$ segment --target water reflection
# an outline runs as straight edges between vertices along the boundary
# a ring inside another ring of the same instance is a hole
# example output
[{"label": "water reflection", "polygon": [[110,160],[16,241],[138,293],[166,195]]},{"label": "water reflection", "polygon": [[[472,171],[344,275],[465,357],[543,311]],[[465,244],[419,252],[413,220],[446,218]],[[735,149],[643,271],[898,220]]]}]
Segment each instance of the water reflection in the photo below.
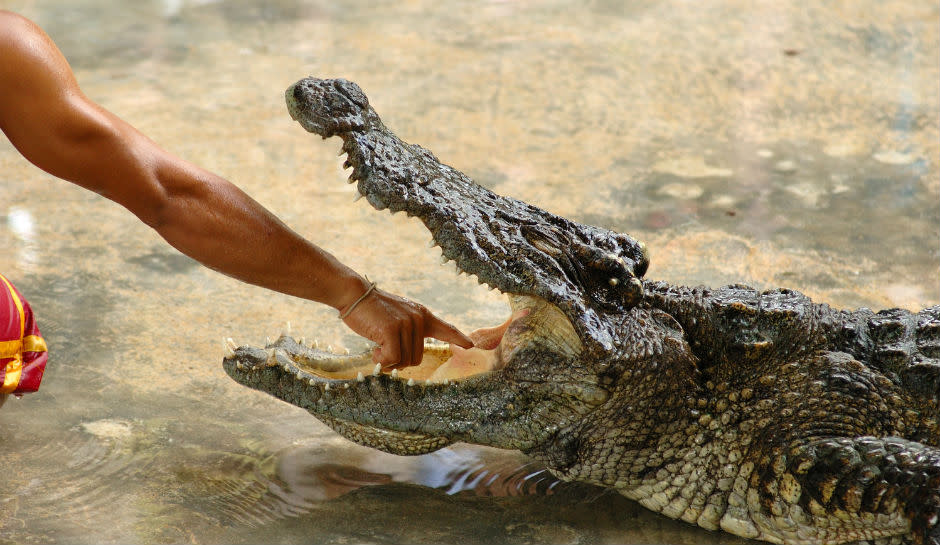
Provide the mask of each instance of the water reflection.
[{"label": "water reflection", "polygon": [[[316,508],[318,503],[329,501],[361,488],[399,483],[412,483],[440,490],[449,495],[459,494],[486,497],[513,497],[562,493],[571,486],[551,476],[546,469],[515,453],[465,446],[445,449],[406,461],[390,455],[371,453],[355,465],[336,463],[342,456],[341,449],[324,449],[321,440],[293,445],[277,453],[254,451],[213,454],[215,475],[200,475],[198,482],[180,503],[187,505],[198,504],[203,515],[213,517],[222,524],[259,526],[284,517],[299,516]],[[609,493],[597,488],[596,495]]]},{"label": "water reflection", "polygon": [[542,466],[518,457],[499,457],[491,456],[488,460],[481,450],[462,450],[444,449],[427,456],[422,462],[422,469],[414,481],[433,488],[439,488],[450,494],[469,492],[481,496],[515,496],[551,494],[559,484],[564,488],[563,482],[554,477]]},{"label": "water reflection", "polygon": [[35,228],[33,214],[27,209],[14,206],[7,211],[7,225],[12,235],[18,240],[19,244],[18,252],[16,257],[20,261],[27,264],[34,265],[38,257],[35,246],[36,242]]},{"label": "water reflection", "polygon": [[[307,439],[273,454],[260,451],[257,444],[240,451],[206,453],[198,476],[188,472],[177,475],[186,492],[175,497],[178,507],[171,512],[196,510],[216,528],[194,527],[205,536],[224,536],[224,542],[250,543],[276,536],[279,543],[305,543],[316,535],[318,542],[344,541],[351,534],[356,541],[383,543],[430,543],[453,542],[477,543],[584,542],[632,542],[652,539],[669,543],[714,543],[703,530],[676,529],[670,522],[607,490],[581,484],[559,482],[517,453],[461,445],[416,458],[401,458],[321,439]],[[740,543],[735,538],[722,537],[721,543]],[[177,518],[163,513],[164,524]]]}]

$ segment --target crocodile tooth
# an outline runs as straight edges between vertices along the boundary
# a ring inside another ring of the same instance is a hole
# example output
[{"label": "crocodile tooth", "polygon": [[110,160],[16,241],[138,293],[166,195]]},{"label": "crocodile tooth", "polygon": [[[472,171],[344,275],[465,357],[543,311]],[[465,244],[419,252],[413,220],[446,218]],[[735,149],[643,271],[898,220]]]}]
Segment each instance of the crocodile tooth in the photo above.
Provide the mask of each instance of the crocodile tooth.
[{"label": "crocodile tooth", "polygon": [[440,259],[441,264],[446,264],[449,260],[443,253]]},{"label": "crocodile tooth", "polygon": [[309,385],[313,386],[317,384],[316,383],[315,379],[309,379],[308,381]]},{"label": "crocodile tooth", "polygon": [[289,321],[287,321],[284,328],[283,333],[282,331],[282,336],[289,337],[291,334],[291,325]]},{"label": "crocodile tooth", "polygon": [[364,376],[362,372],[361,371],[357,373],[357,377],[356,381],[361,383],[365,381]]},{"label": "crocodile tooth", "polygon": [[345,389],[349,389],[350,387],[350,383],[347,382],[343,384],[343,388]]},{"label": "crocodile tooth", "polygon": [[330,384],[331,383],[327,382],[324,387],[324,391],[329,391],[331,388]]},{"label": "crocodile tooth", "polygon": [[302,336],[301,336],[298,341],[298,345],[299,344],[302,346],[306,344],[306,338]]},{"label": "crocodile tooth", "polygon": [[241,362],[239,360],[236,364],[236,368],[241,371],[244,371],[246,368],[246,366]]},{"label": "crocodile tooth", "polygon": [[227,339],[223,338],[223,352],[224,358],[229,358],[234,356],[235,354],[234,350],[229,343]]},{"label": "crocodile tooth", "polygon": [[341,156],[346,153],[346,150],[342,147],[341,147],[337,155],[337,156]]},{"label": "crocodile tooth", "polygon": [[348,348],[344,348],[344,355],[350,355],[351,352],[350,351]]},{"label": "crocodile tooth", "polygon": [[398,379],[399,375],[398,371],[397,369],[393,369],[391,372],[391,377],[394,379]]},{"label": "crocodile tooth", "polygon": [[334,349],[333,349],[332,345],[328,345],[326,350],[331,353],[334,353]]},{"label": "crocodile tooth", "polygon": [[266,347],[271,344],[272,344],[272,341],[270,337],[265,337],[265,347]]},{"label": "crocodile tooth", "polygon": [[431,248],[435,247],[437,243],[436,242],[433,237],[429,240],[428,245],[428,247]]},{"label": "crocodile tooth", "polygon": [[413,378],[409,378],[407,384],[407,386],[414,386],[415,384],[415,382]]},{"label": "crocodile tooth", "polygon": [[358,202],[363,196],[362,194],[357,192],[353,200],[353,202]]},{"label": "crocodile tooth", "polygon": [[380,363],[376,363],[374,368],[373,371],[373,376],[377,376],[380,375],[381,371],[381,365]]},{"label": "crocodile tooth", "polygon": [[316,339],[314,339],[311,344],[311,347],[314,348],[319,348],[319,341]]}]

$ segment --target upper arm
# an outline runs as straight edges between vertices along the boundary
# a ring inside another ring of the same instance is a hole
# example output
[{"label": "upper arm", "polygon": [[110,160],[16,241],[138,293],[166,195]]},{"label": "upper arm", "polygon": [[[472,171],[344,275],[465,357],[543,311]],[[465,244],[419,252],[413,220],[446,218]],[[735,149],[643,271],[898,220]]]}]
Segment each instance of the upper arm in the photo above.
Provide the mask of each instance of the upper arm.
[{"label": "upper arm", "polygon": [[31,162],[47,172],[97,192],[124,205],[141,217],[149,205],[161,201],[163,190],[152,173],[161,150],[128,124],[91,101],[82,93],[65,58],[52,41],[37,25],[22,17],[0,9],[0,127],[17,149]]}]

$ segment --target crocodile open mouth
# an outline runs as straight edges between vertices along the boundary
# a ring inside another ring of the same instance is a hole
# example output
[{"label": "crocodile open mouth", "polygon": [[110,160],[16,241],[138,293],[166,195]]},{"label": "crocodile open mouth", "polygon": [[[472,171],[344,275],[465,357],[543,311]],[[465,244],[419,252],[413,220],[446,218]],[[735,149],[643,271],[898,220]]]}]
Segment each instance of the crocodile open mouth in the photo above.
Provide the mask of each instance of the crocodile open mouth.
[{"label": "crocodile open mouth", "polygon": [[340,387],[382,375],[412,385],[419,382],[425,385],[448,384],[502,369],[519,350],[533,343],[538,343],[552,347],[553,351],[576,353],[580,350],[580,342],[568,319],[553,305],[537,297],[509,295],[511,316],[502,325],[478,329],[468,335],[474,342],[474,347],[467,349],[454,345],[431,340],[425,342],[422,360],[418,365],[386,371],[372,360],[372,353],[369,349],[357,354],[340,353],[316,340],[308,344],[305,338],[295,339],[287,332],[263,348],[238,347],[230,340],[226,341],[226,359],[232,359],[239,371],[249,372],[277,366],[309,382]]},{"label": "crocodile open mouth", "polygon": [[[459,440],[529,450],[555,432],[540,423],[554,396],[562,396],[580,410],[604,403],[610,393],[590,380],[546,380],[546,374],[569,373],[584,353],[605,354],[614,348],[613,332],[602,316],[612,308],[619,312],[640,302],[648,259],[644,246],[628,235],[575,222],[519,200],[492,192],[456,169],[440,162],[428,149],[402,141],[386,128],[358,85],[342,79],[327,80],[310,77],[293,84],[285,93],[289,114],[307,130],[325,138],[338,136],[343,142],[340,152],[357,192],[373,209],[405,214],[422,222],[446,262],[509,298],[510,315],[502,324],[469,333],[476,346],[466,349],[436,341],[425,342],[420,364],[385,371],[369,348],[357,354],[338,354],[329,347],[284,335],[262,347],[238,346],[227,340],[223,369],[237,382],[307,410],[336,431],[353,441],[396,454],[422,454]],[[528,430],[508,443],[500,430],[518,426]]]},{"label": "crocodile open mouth", "polygon": [[518,200],[495,193],[479,185],[458,170],[444,164],[425,148],[404,142],[387,130],[358,86],[349,81],[306,78],[291,86],[285,93],[289,114],[307,130],[325,138],[337,136],[343,140],[340,154],[360,197],[375,209],[406,214],[421,221],[441,251],[444,262],[452,261],[458,270],[509,297],[510,317],[501,325],[476,330],[469,335],[476,345],[469,349],[434,341],[426,342],[421,364],[386,372],[374,362],[371,349],[358,354],[337,354],[317,343],[312,346],[284,336],[262,348],[242,347],[226,342],[225,370],[241,383],[269,391],[277,381],[279,390],[288,390],[288,375],[318,391],[298,394],[302,399],[322,399],[322,391],[339,386],[353,394],[371,386],[424,385],[426,394],[436,392],[440,384],[471,382],[475,377],[510,370],[517,354],[524,351],[566,359],[590,348],[609,348],[613,343],[592,305],[617,308],[636,303],[642,293],[641,277],[649,260],[642,245],[631,237],[571,221]]}]

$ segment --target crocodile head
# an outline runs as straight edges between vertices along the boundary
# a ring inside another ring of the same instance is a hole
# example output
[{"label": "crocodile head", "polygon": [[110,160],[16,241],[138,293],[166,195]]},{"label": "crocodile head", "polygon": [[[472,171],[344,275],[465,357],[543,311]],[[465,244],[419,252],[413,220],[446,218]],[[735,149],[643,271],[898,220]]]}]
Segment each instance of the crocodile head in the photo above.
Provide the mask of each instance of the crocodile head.
[{"label": "crocodile head", "polygon": [[459,441],[530,451],[608,400],[619,339],[624,339],[625,316],[643,297],[642,277],[649,263],[644,245],[629,236],[572,221],[515,199],[492,193],[455,169],[439,162],[429,150],[403,142],[386,129],[359,87],[350,81],[307,78],[291,86],[285,94],[290,115],[309,131],[326,137],[341,136],[352,172],[349,180],[375,209],[407,213],[423,222],[446,261],[452,260],[460,272],[476,276],[479,282],[506,294],[510,305],[509,319],[501,325],[472,332],[476,346],[470,350],[428,341],[422,364],[386,374],[372,362],[370,353],[340,355],[299,343],[285,335],[264,347],[229,347],[223,364],[228,374],[243,385],[262,390],[310,411],[342,434],[358,442],[393,453],[420,454]]}]

